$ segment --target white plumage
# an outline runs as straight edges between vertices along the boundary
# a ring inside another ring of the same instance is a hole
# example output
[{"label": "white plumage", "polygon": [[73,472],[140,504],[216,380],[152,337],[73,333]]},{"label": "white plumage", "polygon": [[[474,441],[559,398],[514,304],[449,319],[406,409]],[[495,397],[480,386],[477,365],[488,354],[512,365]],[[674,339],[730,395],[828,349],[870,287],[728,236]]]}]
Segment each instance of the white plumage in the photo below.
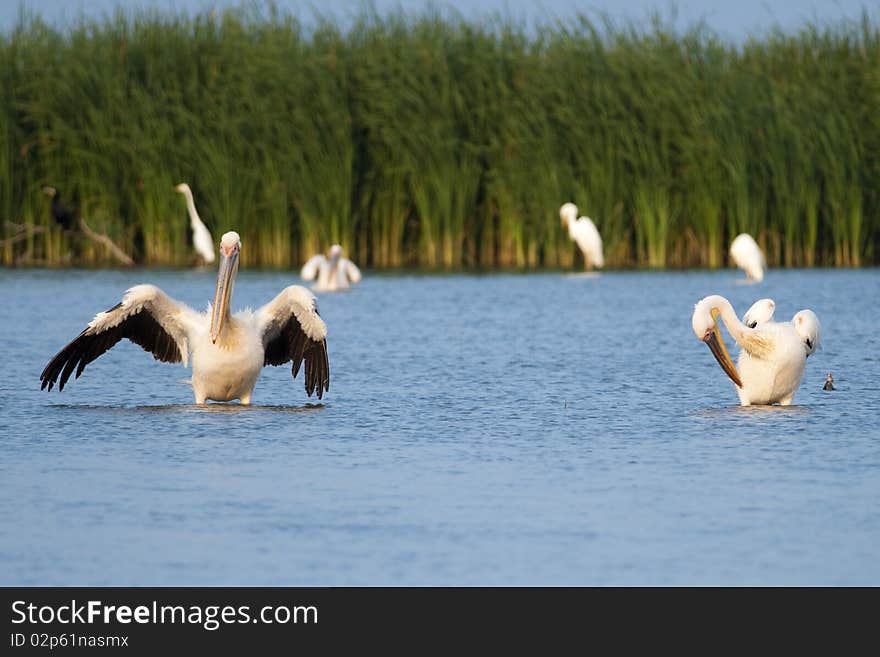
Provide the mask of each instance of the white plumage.
[{"label": "white plumage", "polygon": [[733,240],[730,247],[730,254],[736,266],[744,270],[749,280],[759,282],[763,280],[766,263],[765,257],[761,249],[752,237],[748,234],[742,233]]},{"label": "white plumage", "polygon": [[756,301],[745,313],[742,320],[744,324],[750,328],[754,328],[758,325],[771,321],[773,317],[775,309],[775,303],[772,299],[767,298]]},{"label": "white plumage", "polygon": [[352,284],[359,283],[362,277],[359,268],[348,259],[342,256],[343,250],[340,245],[334,244],[331,248],[327,257],[322,254],[318,254],[310,258],[303,266],[300,273],[302,280],[311,281],[317,277],[317,282],[312,286],[315,291],[334,291],[346,289]]},{"label": "white plumage", "polygon": [[[696,304],[692,318],[692,327],[696,336],[707,344],[718,362],[737,387],[741,405],[780,403],[785,406],[791,404],[804,374],[806,358],[818,349],[821,331],[818,319],[811,310],[803,310],[796,313],[791,322],[774,322],[766,317],[768,309],[770,318],[776,305],[770,300],[760,300],[747,313],[748,321],[756,323],[754,327],[740,322],[728,300],[718,295],[710,295]],[[717,319],[719,315],[736,343],[742,348],[735,368],[721,336]]]},{"label": "white plumage", "polygon": [[211,264],[215,261],[214,242],[210,232],[201,220],[197,212],[191,190],[187,183],[180,183],[174,189],[185,196],[188,213],[190,220],[193,237],[193,244],[196,251],[206,264]]},{"label": "white plumage", "polygon": [[589,269],[593,267],[602,268],[604,264],[603,247],[601,237],[596,227],[590,218],[586,216],[577,217],[578,209],[573,203],[565,203],[560,208],[559,213],[563,225],[567,226],[571,239],[579,246],[584,258],[585,268]]},{"label": "white plumage", "polygon": [[254,312],[246,310],[231,315],[230,302],[241,244],[237,232],[225,233],[221,241],[221,259],[214,302],[205,313],[200,313],[171,298],[154,285],[138,285],[128,290],[119,304],[105,312],[98,313],[79,336],[52,358],[41,375],[42,387],[51,390],[56,383],[61,391],[73,372],[77,379],[86,366],[125,337],[136,343],[160,361],[192,364],[192,384],[196,403],[237,400],[249,405],[258,376],[264,366],[292,362],[292,373],[295,378],[304,361],[306,393],[310,396],[316,391],[319,399],[329,387],[329,366],[326,348],[326,326],[318,314],[314,294],[300,286],[289,286],[271,301]]}]

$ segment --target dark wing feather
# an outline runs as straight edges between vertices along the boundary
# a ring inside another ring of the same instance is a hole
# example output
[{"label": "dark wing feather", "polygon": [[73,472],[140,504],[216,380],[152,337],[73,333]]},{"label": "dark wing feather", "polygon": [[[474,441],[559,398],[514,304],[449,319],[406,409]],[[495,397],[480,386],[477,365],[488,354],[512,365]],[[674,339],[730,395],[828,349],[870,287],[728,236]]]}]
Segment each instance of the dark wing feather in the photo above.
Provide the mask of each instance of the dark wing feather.
[{"label": "dark wing feather", "polygon": [[305,389],[308,396],[312,396],[316,390],[318,399],[322,399],[324,390],[329,391],[329,362],[327,352],[326,339],[316,340],[310,338],[306,335],[295,314],[291,313],[287,321],[276,336],[265,344],[265,365],[277,366],[292,361],[292,377],[296,377],[304,360],[305,363]]},{"label": "dark wing feather", "polygon": [[[155,359],[165,362],[181,362],[182,358],[180,351],[174,339],[147,310],[142,309],[136,313],[131,315],[114,327],[97,332],[87,327],[79,336],[57,353],[45,367],[40,377],[42,389],[52,389],[57,381],[60,392],[76,369],[75,378],[79,377],[87,365],[116,345],[121,339],[126,338],[152,353]],[[123,304],[118,304],[106,313],[117,311]]]}]

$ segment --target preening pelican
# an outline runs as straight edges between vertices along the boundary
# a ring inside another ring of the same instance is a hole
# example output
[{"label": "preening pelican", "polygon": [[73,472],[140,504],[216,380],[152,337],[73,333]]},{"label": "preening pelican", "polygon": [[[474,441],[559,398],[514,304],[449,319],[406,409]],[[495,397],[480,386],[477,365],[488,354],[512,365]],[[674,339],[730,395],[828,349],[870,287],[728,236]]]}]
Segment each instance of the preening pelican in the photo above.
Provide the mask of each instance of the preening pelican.
[{"label": "preening pelican", "polygon": [[[692,327],[696,336],[707,344],[724,371],[736,385],[741,405],[780,403],[782,405],[790,405],[803,376],[807,357],[816,351],[819,345],[821,330],[817,316],[810,310],[802,310],[795,314],[791,322],[756,321],[754,328],[739,321],[729,301],[718,294],[706,297],[696,304],[692,318]],[[723,341],[718,323],[719,315],[733,338],[742,347],[736,368]]]},{"label": "preening pelican", "polygon": [[329,387],[329,366],[326,345],[326,326],[318,314],[315,296],[305,288],[295,285],[287,287],[274,299],[254,312],[247,310],[230,314],[230,303],[241,245],[237,232],[227,232],[221,239],[219,272],[214,302],[205,313],[198,313],[170,297],[154,285],[138,285],[128,290],[120,303],[105,312],[98,313],[81,334],[52,358],[41,374],[42,389],[52,389],[56,382],[61,391],[73,372],[77,379],[86,366],[126,337],[163,362],[192,362],[192,384],[196,403],[203,404],[206,400],[225,401],[239,399],[242,404],[249,404],[262,366],[292,362],[292,376],[296,377],[301,365],[305,361],[305,391],[310,396],[316,391],[319,399]]},{"label": "preening pelican", "polygon": [[327,258],[322,254],[318,254],[310,258],[301,269],[301,279],[309,281],[317,277],[317,281],[312,288],[317,291],[333,291],[349,288],[349,283],[356,284],[361,280],[361,271],[349,259],[342,257],[343,250],[340,245],[335,244],[331,247]]},{"label": "preening pelican", "polygon": [[577,218],[578,210],[576,205],[570,202],[563,204],[560,208],[559,213],[563,225],[567,226],[571,239],[576,242],[584,257],[585,269],[589,269],[593,267],[602,268],[604,263],[602,240],[596,227],[590,218],[586,216]]},{"label": "preening pelican", "polygon": [[753,238],[748,234],[742,233],[733,240],[730,247],[730,254],[736,266],[744,270],[749,280],[759,282],[763,280],[764,270],[766,267],[766,261],[763,252]]},{"label": "preening pelican", "polygon": [[191,227],[193,235],[193,245],[198,254],[206,264],[212,264],[215,260],[214,244],[213,239],[209,231],[200,218],[196,209],[191,189],[187,183],[179,183],[174,189],[185,196],[188,214],[190,219]]}]

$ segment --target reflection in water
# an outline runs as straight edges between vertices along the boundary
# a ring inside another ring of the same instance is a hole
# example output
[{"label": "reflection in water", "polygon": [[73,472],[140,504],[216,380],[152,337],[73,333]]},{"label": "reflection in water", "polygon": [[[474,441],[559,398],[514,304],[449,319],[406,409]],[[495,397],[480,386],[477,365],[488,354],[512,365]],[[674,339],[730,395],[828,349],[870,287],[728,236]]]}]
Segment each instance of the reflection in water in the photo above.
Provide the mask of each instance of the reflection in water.
[{"label": "reflection in water", "polygon": [[810,412],[810,408],[806,406],[794,405],[787,406],[777,405],[757,405],[743,406],[739,405],[716,408],[706,408],[698,410],[695,414],[696,417],[711,419],[734,418],[738,417],[751,418],[760,418],[765,417],[770,418],[778,414],[805,414]]},{"label": "reflection in water", "polygon": [[82,404],[49,404],[49,407],[57,409],[82,410],[94,410],[118,412],[142,411],[161,412],[190,412],[223,413],[270,412],[301,413],[324,409],[327,405],[323,403],[306,404],[299,406],[271,405],[244,405],[233,402],[228,403],[210,403],[202,405],[190,404],[145,405],[133,406]]},{"label": "reflection in water", "polygon": [[587,271],[589,272],[569,273],[563,274],[563,278],[574,279],[597,279],[601,278],[602,274],[596,271]]},{"label": "reflection in water", "polygon": [[267,405],[244,405],[237,403],[209,403],[202,405],[191,404],[187,405],[165,405],[153,406],[149,405],[136,407],[137,410],[142,410],[158,412],[175,412],[179,411],[213,413],[234,413],[269,412],[300,413],[323,409],[326,405],[322,403],[310,404],[299,406]]}]

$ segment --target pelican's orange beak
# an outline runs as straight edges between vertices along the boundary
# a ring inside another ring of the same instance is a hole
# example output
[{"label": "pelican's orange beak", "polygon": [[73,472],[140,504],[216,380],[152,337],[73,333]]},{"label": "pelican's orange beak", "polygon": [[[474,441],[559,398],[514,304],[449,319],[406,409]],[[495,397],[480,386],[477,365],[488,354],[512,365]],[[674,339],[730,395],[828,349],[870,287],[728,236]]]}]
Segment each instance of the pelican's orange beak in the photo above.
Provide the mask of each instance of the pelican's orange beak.
[{"label": "pelican's orange beak", "polygon": [[742,382],[726,347],[721,334],[718,321],[719,311],[714,308],[711,311],[714,322],[713,328],[708,331],[703,339],[710,349],[718,363],[728,376],[738,387],[742,388]]},{"label": "pelican's orange beak", "polygon": [[221,245],[220,249],[221,253],[216,291],[212,310],[211,329],[210,327],[212,343],[216,343],[220,335],[225,319],[228,315],[230,302],[234,281],[238,266],[239,249],[238,245],[228,248]]}]

